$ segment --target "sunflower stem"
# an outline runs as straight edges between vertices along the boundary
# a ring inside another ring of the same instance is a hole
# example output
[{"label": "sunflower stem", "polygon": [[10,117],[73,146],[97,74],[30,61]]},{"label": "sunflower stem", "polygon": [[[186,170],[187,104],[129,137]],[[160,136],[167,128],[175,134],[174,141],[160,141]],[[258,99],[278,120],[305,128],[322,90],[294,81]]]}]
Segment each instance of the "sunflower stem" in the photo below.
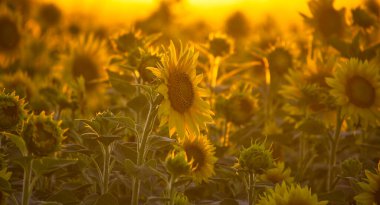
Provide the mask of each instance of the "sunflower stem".
[{"label": "sunflower stem", "polygon": [[[149,108],[148,114],[147,115],[147,119],[145,123],[142,136],[136,141],[138,141],[137,152],[137,166],[142,166],[145,160],[146,150],[148,138],[152,128],[152,126],[150,126],[155,118],[156,111],[153,111],[153,103],[154,105],[156,104],[151,102]],[[133,178],[132,195],[131,204],[134,205],[138,205],[138,203],[140,188],[141,180],[136,177]]]},{"label": "sunflower stem", "polygon": [[256,176],[253,172],[249,172],[248,179],[249,179],[248,190],[248,204],[251,205],[255,205],[255,188],[256,180]]},{"label": "sunflower stem", "polygon": [[105,146],[103,145],[104,152],[103,161],[103,185],[102,194],[106,194],[108,191],[109,185],[108,187],[109,183],[110,167],[109,169],[110,161],[110,146]]},{"label": "sunflower stem", "polygon": [[174,205],[174,200],[175,190],[173,186],[174,186],[174,183],[175,179],[174,175],[171,175],[170,178],[168,186],[169,186],[168,189],[169,193],[170,201],[169,205]]},{"label": "sunflower stem", "polygon": [[327,186],[327,190],[329,193],[332,189],[332,187],[333,175],[334,175],[333,170],[336,164],[336,159],[337,151],[339,143],[340,136],[342,124],[343,124],[344,117],[341,116],[341,112],[342,108],[340,107],[339,107],[337,112],[336,121],[336,127],[335,131],[334,136],[331,142],[331,146],[329,158],[328,163],[328,167]]},{"label": "sunflower stem", "polygon": [[30,184],[32,173],[32,159],[28,159],[27,165],[25,166],[24,171],[23,187],[22,198],[22,205],[29,205],[30,193],[31,192],[30,188]]}]

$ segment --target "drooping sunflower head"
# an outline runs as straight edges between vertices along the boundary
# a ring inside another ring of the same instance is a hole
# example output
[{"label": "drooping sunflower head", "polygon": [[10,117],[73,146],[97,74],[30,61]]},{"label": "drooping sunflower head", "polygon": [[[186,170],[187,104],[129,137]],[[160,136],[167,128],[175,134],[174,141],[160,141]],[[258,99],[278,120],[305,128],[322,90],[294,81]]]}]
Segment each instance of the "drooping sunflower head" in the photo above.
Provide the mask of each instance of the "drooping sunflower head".
[{"label": "drooping sunflower head", "polygon": [[245,14],[239,11],[234,13],[226,20],[225,25],[227,34],[235,39],[242,39],[248,36],[249,34],[250,27],[248,18],[247,17]]},{"label": "drooping sunflower head", "polygon": [[260,174],[264,172],[272,166],[273,166],[273,161],[272,154],[271,150],[267,149],[264,144],[265,143],[259,144],[261,143],[254,143],[249,147],[241,151],[240,154],[238,161],[238,166],[247,171]]},{"label": "drooping sunflower head", "polygon": [[311,193],[310,189],[307,187],[302,187],[299,185],[292,184],[288,185],[284,182],[281,184],[277,184],[274,188],[270,190],[259,198],[258,205],[325,205],[329,202],[325,201],[318,201],[317,195]]},{"label": "drooping sunflower head", "polygon": [[334,0],[310,0],[308,4],[310,10],[312,14],[312,18],[304,16],[306,20],[306,23],[308,23],[315,28],[315,32],[321,36],[322,38],[327,39],[331,37],[341,37],[344,33],[346,24],[345,19],[345,11],[344,9],[337,11],[333,6]]},{"label": "drooping sunflower head", "polygon": [[162,81],[157,90],[164,98],[159,107],[158,114],[161,119],[161,125],[169,122],[169,133],[171,137],[177,130],[178,136],[183,136],[187,133],[199,135],[201,129],[206,129],[206,123],[209,123],[213,121],[211,115],[213,114],[208,103],[201,98],[208,96],[207,91],[197,86],[202,81],[202,75],[196,75],[196,69],[198,54],[194,51],[194,47],[188,45],[185,47],[180,46],[179,52],[178,53],[172,41],[169,47],[161,62],[158,64],[158,68],[149,68],[153,73],[157,77]]},{"label": "drooping sunflower head", "polygon": [[358,205],[376,205],[380,204],[380,172],[374,173],[371,172],[367,170],[365,172],[366,178],[366,182],[359,182],[358,184],[362,190],[363,191],[354,197],[354,198]]},{"label": "drooping sunflower head", "polygon": [[97,86],[96,81],[105,78],[106,74],[104,67],[106,66],[107,62],[107,55],[106,48],[104,42],[96,38],[92,35],[87,35],[85,36],[81,36],[78,41],[73,41],[71,45],[70,55],[66,58],[63,58],[66,66],[65,70],[70,78],[75,80],[81,76],[85,79],[86,90],[94,90]]},{"label": "drooping sunflower head", "polygon": [[26,117],[26,112],[24,109],[25,104],[23,99],[19,99],[19,97],[15,95],[15,92],[8,94],[3,91],[0,94],[0,130],[3,131],[11,131],[16,129],[22,122]]},{"label": "drooping sunflower head", "polygon": [[285,168],[285,166],[284,162],[277,162],[279,163],[274,163],[274,167],[267,170],[261,175],[260,174],[260,179],[264,181],[268,181],[274,183],[272,184],[276,184],[284,182],[290,183],[293,182],[294,178],[292,177],[291,176],[291,172],[290,168]]},{"label": "drooping sunflower head", "polygon": [[31,115],[27,121],[23,130],[22,135],[26,143],[28,150],[28,152],[37,156],[47,156],[53,154],[59,150],[62,140],[64,139],[63,134],[65,130],[62,129],[61,126],[62,121],[54,121],[52,115],[45,115],[45,112],[42,112],[38,115]]},{"label": "drooping sunflower head", "polygon": [[228,56],[232,54],[234,49],[234,43],[232,39],[225,35],[220,33],[213,33],[209,35],[208,43],[209,51],[214,57],[224,57]]},{"label": "drooping sunflower head", "polygon": [[215,148],[205,136],[198,135],[200,136],[188,136],[180,139],[180,144],[185,152],[187,157],[191,162],[191,169],[190,173],[193,177],[194,181],[197,182],[207,181],[210,176],[214,175],[214,165],[217,159],[214,155],[215,155]]},{"label": "drooping sunflower head", "polygon": [[368,123],[375,122],[378,116],[380,101],[380,77],[377,69],[374,64],[369,64],[367,61],[363,62],[357,59],[351,59],[343,64],[335,71],[333,78],[327,78],[326,81],[331,88],[330,94],[336,98],[336,103],[343,108],[344,113],[356,121],[360,119]]},{"label": "drooping sunflower head", "polygon": [[138,69],[140,76],[145,82],[153,82],[155,79],[155,77],[151,71],[146,68],[150,67],[154,67],[160,62],[162,57],[160,53],[157,50],[153,49],[148,49],[146,50],[141,50],[140,53],[140,57]]},{"label": "drooping sunflower head", "polygon": [[43,3],[45,4],[41,4],[38,10],[38,12],[37,17],[43,27],[47,28],[48,27],[52,27],[57,26],[60,22],[62,18],[62,14],[60,9],[55,4],[51,3]]},{"label": "drooping sunflower head", "polygon": [[21,20],[19,16],[15,13],[11,13],[8,9],[4,8],[0,5],[0,65],[5,66],[14,60],[20,49],[22,38]]},{"label": "drooping sunflower head", "polygon": [[288,48],[287,48],[283,46],[279,46],[272,48],[267,55],[267,59],[269,64],[269,69],[271,73],[271,75],[280,75],[280,76],[284,74],[288,71],[288,69],[293,67],[293,55]]},{"label": "drooping sunflower head", "polygon": [[183,175],[185,175],[189,173],[191,169],[191,163],[188,159],[186,153],[183,151],[177,153],[174,151],[173,151],[169,153],[170,154],[166,157],[165,164],[166,162],[166,167],[169,173],[176,177]]},{"label": "drooping sunflower head", "polygon": [[114,50],[115,50],[122,53],[129,53],[133,51],[142,46],[143,46],[143,38],[140,31],[136,31],[132,30],[128,32],[123,32],[116,35],[116,36],[112,41]]},{"label": "drooping sunflower head", "polygon": [[251,96],[243,94],[238,94],[240,95],[234,95],[232,96],[226,101],[225,108],[226,119],[232,122],[237,125],[241,125],[246,123],[250,120],[257,110],[257,100]]}]

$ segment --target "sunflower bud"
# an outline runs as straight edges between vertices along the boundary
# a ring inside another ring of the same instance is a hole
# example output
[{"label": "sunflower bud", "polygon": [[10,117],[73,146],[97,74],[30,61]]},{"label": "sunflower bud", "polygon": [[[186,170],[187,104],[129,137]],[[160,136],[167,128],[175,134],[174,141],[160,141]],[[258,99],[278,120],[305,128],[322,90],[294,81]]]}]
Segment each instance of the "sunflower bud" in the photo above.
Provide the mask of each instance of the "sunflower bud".
[{"label": "sunflower bud", "polygon": [[17,96],[16,96],[14,92],[11,94],[6,94],[2,91],[0,94],[0,130],[3,131],[10,131],[16,129],[18,125],[22,122],[25,117],[26,113],[24,109],[24,101]]},{"label": "sunflower bud", "polygon": [[362,164],[359,160],[355,159],[351,158],[353,159],[347,159],[342,162],[341,166],[342,176],[345,177],[358,177],[360,174],[362,170]]},{"label": "sunflower bud", "polygon": [[265,148],[264,144],[255,144],[257,143],[253,144],[249,147],[250,148],[244,149],[240,152],[239,162],[239,166],[244,169],[249,171],[250,172],[258,173],[260,174],[264,171],[271,167],[273,164],[273,160],[271,151]]},{"label": "sunflower bud", "polygon": [[29,153],[39,156],[46,156],[52,154],[58,150],[63,139],[64,130],[62,130],[60,126],[62,122],[60,121],[56,121],[52,119],[52,115],[46,116],[44,112],[39,115],[32,115],[28,120],[24,128],[22,135],[26,143]]},{"label": "sunflower bud", "polygon": [[237,125],[241,125],[246,123],[250,120],[257,108],[257,102],[252,97],[245,95],[235,95],[228,99],[225,106],[226,119],[232,122]]},{"label": "sunflower bud", "polygon": [[189,173],[191,167],[191,163],[189,162],[185,152],[182,151],[178,153],[175,153],[175,151],[172,151],[167,157],[165,161],[166,163],[166,167],[169,173],[175,176],[180,176]]},{"label": "sunflower bud", "polygon": [[177,205],[188,205],[190,204],[188,200],[187,196],[183,195],[185,194],[180,193],[176,193],[174,197],[174,203],[172,204]]}]

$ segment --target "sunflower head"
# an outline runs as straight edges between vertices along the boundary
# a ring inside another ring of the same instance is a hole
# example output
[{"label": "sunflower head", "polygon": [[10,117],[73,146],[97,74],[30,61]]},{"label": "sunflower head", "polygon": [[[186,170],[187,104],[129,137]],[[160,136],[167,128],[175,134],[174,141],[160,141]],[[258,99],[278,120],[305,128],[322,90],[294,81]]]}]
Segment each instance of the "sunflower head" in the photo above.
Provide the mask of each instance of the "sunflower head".
[{"label": "sunflower head", "polygon": [[234,43],[232,39],[223,34],[219,33],[212,33],[214,34],[210,34],[208,43],[209,48],[209,52],[215,57],[224,57],[228,56],[233,53],[234,47]]},{"label": "sunflower head", "polygon": [[34,84],[27,74],[24,73],[20,71],[17,72],[13,74],[5,75],[1,77],[0,88],[3,88],[7,90],[14,90],[16,94],[17,95],[21,97],[21,98],[30,99],[35,95],[35,89]]},{"label": "sunflower head", "polygon": [[360,182],[357,184],[361,187],[362,192],[355,196],[354,198],[358,205],[376,205],[380,204],[380,176],[379,172],[375,174],[367,170],[365,172],[366,177],[365,182]]},{"label": "sunflower head", "polygon": [[225,108],[226,119],[232,122],[237,125],[241,125],[246,123],[250,120],[257,110],[257,100],[252,97],[248,95],[241,94],[239,95],[235,95],[231,97],[226,101]]},{"label": "sunflower head", "polygon": [[351,10],[353,20],[354,24],[359,26],[365,29],[369,28],[375,25],[376,21],[376,17],[374,16],[370,13],[359,7],[356,8]]},{"label": "sunflower head", "polygon": [[251,172],[260,174],[264,172],[272,166],[273,166],[273,161],[272,154],[271,150],[267,149],[264,144],[254,143],[249,147],[241,151],[240,154],[238,161],[238,165],[244,170]]},{"label": "sunflower head", "polygon": [[26,112],[24,109],[25,104],[23,99],[19,99],[19,97],[15,95],[15,91],[11,94],[6,94],[3,90],[0,94],[0,130],[3,131],[9,131],[17,129],[18,127],[26,117]]},{"label": "sunflower head", "polygon": [[345,20],[345,10],[343,9],[339,11],[333,7],[333,0],[310,0],[308,4],[313,17],[311,18],[304,16],[308,23],[312,25],[315,29],[318,34],[325,39],[333,37],[341,37],[344,32],[346,23]]},{"label": "sunflower head", "polygon": [[359,160],[352,158],[351,159],[347,159],[342,162],[341,166],[342,176],[345,177],[358,177],[362,171],[362,164]]},{"label": "sunflower head", "polygon": [[9,15],[5,14],[1,14],[0,17],[0,29],[1,27],[0,34],[0,52],[11,52],[17,49],[19,46],[21,39],[21,35],[19,26],[16,20]]},{"label": "sunflower head", "polygon": [[179,177],[177,176],[185,175],[189,173],[191,169],[191,162],[189,162],[187,156],[185,152],[183,151],[176,153],[175,151],[171,151],[173,152],[170,152],[165,161],[168,172],[174,176]]},{"label": "sunflower head", "polygon": [[367,61],[363,62],[356,59],[351,59],[343,64],[335,71],[333,78],[327,78],[326,81],[328,85],[332,88],[330,92],[336,99],[337,104],[343,108],[344,113],[353,118],[354,121],[361,119],[367,123],[376,121],[379,112],[378,108],[380,105],[380,76],[374,64],[369,64]]},{"label": "sunflower head", "polygon": [[215,152],[215,148],[209,141],[205,136],[187,136],[180,140],[181,147],[182,147],[186,154],[187,159],[191,160],[191,169],[190,173],[193,177],[194,181],[198,182],[207,181],[210,176],[214,175],[214,165],[216,161]]},{"label": "sunflower head", "polygon": [[155,67],[161,60],[162,56],[156,51],[158,50],[148,49],[146,52],[145,50],[141,51],[141,53],[140,62],[138,68],[139,73],[142,79],[146,82],[153,82],[156,78],[151,71],[146,68],[149,67]]},{"label": "sunflower head", "polygon": [[196,75],[196,69],[198,53],[194,52],[194,47],[190,46],[183,47],[181,46],[178,53],[172,41],[169,47],[158,66],[158,68],[149,68],[153,73],[157,77],[162,81],[157,90],[164,98],[159,107],[158,114],[161,119],[161,125],[169,123],[169,133],[171,137],[177,130],[178,136],[183,136],[187,133],[199,135],[201,128],[206,129],[206,123],[209,123],[213,121],[211,117],[212,113],[209,104],[205,102],[202,98],[207,96],[207,92],[203,89],[196,86],[202,81],[202,75]]},{"label": "sunflower head", "polygon": [[37,156],[47,156],[53,154],[59,150],[61,143],[64,138],[63,135],[64,131],[61,127],[62,121],[57,121],[53,120],[52,114],[47,116],[43,111],[38,115],[31,115],[27,121],[22,133],[22,135],[26,143],[29,153],[33,154]]},{"label": "sunflower head", "polygon": [[241,39],[246,37],[250,34],[249,33],[250,28],[248,19],[244,13],[238,11],[231,15],[227,20],[225,24],[227,34],[235,39]]},{"label": "sunflower head", "polygon": [[71,78],[76,79],[81,76],[85,79],[86,85],[86,90],[94,90],[98,85],[94,82],[100,79],[105,78],[106,75],[104,67],[107,63],[107,55],[106,48],[104,42],[96,38],[92,35],[80,37],[78,41],[72,42],[71,47],[69,58],[64,58],[66,65],[66,70]]},{"label": "sunflower head", "polygon": [[52,3],[46,3],[41,5],[38,11],[38,18],[40,22],[43,27],[52,27],[57,25],[60,23],[62,16],[61,10],[54,4]]},{"label": "sunflower head", "polygon": [[293,67],[293,56],[289,50],[284,47],[278,46],[280,47],[276,47],[269,52],[267,56],[267,59],[269,64],[269,68],[271,72],[272,76],[274,74],[281,75],[285,74],[288,70],[289,68]]},{"label": "sunflower head", "polygon": [[121,33],[116,36],[117,37],[113,39],[113,46],[116,51],[123,53],[129,53],[135,50],[143,45],[143,37],[141,36],[141,32],[131,30],[133,31],[125,32]]},{"label": "sunflower head", "polygon": [[274,188],[270,190],[259,198],[258,205],[325,205],[329,202],[325,201],[318,201],[318,197],[312,193],[308,187],[301,187],[300,185],[296,185],[292,184],[288,185],[284,182],[281,184],[277,184]]},{"label": "sunflower head", "polygon": [[267,169],[260,177],[261,180],[266,181],[273,182],[271,183],[276,184],[284,182],[290,183],[293,182],[294,178],[289,175],[291,175],[291,171],[290,168],[285,168],[285,166],[284,162],[277,162],[279,163],[274,163],[274,167],[272,168]]}]

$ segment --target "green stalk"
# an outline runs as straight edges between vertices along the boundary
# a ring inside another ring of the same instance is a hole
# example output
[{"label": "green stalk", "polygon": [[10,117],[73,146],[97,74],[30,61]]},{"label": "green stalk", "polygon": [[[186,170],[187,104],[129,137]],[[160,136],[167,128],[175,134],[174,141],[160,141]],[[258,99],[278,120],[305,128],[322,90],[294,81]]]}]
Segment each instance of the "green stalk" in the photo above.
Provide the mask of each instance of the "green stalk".
[{"label": "green stalk", "polygon": [[248,205],[254,205],[255,203],[255,191],[256,177],[254,173],[253,172],[249,172],[248,178],[249,180],[248,187],[249,185],[248,190]]},{"label": "green stalk", "polygon": [[341,130],[344,118],[341,115],[341,108],[342,107],[338,108],[336,119],[336,129],[331,144],[331,148],[328,163],[328,167],[327,186],[327,191],[330,192],[332,188],[333,172],[333,170],[336,164],[336,156],[338,148]]},{"label": "green stalk", "polygon": [[23,184],[22,201],[22,205],[29,205],[30,193],[30,184],[32,172],[32,159],[28,159],[28,161],[26,167],[24,169],[24,177]]},{"label": "green stalk", "polygon": [[110,161],[110,147],[109,145],[107,146],[103,146],[104,153],[103,160],[103,190],[102,188],[103,193],[102,194],[108,193],[109,183],[110,167],[109,169]]},{"label": "green stalk", "polygon": [[168,188],[169,193],[170,201],[169,205],[174,205],[174,198],[175,190],[173,186],[174,184],[175,178],[172,174],[170,177]]},{"label": "green stalk", "polygon": [[[138,157],[137,160],[137,166],[141,166],[144,163],[145,159],[145,155],[147,144],[148,138],[151,131],[152,126],[150,126],[152,123],[153,119],[155,119],[153,112],[153,106],[151,102],[149,109],[146,122],[144,126],[143,133],[141,140],[141,143],[138,143],[137,152]],[[133,181],[132,192],[132,199],[131,204],[134,205],[138,205],[138,201],[140,189],[141,180],[134,177]]]}]

